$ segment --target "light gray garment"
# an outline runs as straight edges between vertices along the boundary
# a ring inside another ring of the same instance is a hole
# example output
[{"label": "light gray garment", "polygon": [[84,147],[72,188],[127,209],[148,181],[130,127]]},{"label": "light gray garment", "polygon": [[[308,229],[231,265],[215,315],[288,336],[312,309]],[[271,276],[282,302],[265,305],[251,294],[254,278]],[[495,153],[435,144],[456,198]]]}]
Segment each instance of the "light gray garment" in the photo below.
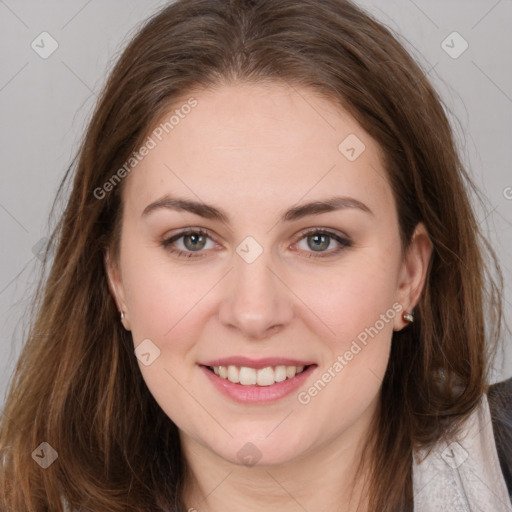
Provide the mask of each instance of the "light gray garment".
[{"label": "light gray garment", "polygon": [[413,471],[414,512],[512,512],[512,506],[500,465],[495,443],[488,399],[485,393],[479,405],[462,425],[459,435],[451,442],[439,441],[423,461],[428,450],[423,450],[418,454],[414,454]]}]

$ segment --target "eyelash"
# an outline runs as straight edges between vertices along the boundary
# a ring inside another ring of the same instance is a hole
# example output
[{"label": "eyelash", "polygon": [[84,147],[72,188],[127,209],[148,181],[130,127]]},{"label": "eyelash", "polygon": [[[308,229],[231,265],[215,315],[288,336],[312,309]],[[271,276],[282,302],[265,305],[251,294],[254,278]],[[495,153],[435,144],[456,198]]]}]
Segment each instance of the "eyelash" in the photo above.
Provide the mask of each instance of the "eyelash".
[{"label": "eyelash", "polygon": [[[336,255],[347,247],[351,247],[351,242],[346,238],[340,236],[333,232],[323,229],[317,228],[313,228],[302,233],[296,243],[309,236],[314,235],[325,235],[341,244],[337,249],[326,252],[322,252],[315,255],[312,251],[310,256],[305,256],[308,258],[326,258]],[[183,237],[194,234],[207,237],[210,239],[209,233],[201,229],[197,229],[193,230],[187,230],[177,234],[170,238],[164,240],[160,243],[168,252],[172,253],[181,258],[200,258],[208,256],[202,251],[197,251],[197,255],[192,251],[183,251],[172,246],[173,243]]]}]

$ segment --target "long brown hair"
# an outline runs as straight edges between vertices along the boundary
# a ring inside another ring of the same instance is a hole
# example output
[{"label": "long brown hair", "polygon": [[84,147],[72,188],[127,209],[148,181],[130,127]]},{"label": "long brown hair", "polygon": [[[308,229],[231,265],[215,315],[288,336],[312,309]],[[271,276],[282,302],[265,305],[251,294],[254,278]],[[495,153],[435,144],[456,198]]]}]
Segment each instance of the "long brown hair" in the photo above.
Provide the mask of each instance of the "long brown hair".
[{"label": "long brown hair", "polygon": [[[401,512],[412,509],[411,467],[413,448],[430,445],[454,429],[471,413],[488,387],[490,366],[500,332],[502,278],[494,252],[482,235],[471,206],[470,193],[478,192],[460,161],[442,103],[423,72],[389,30],[347,0],[177,0],[148,20],[120,57],[103,90],[77,156],[64,177],[58,198],[72,177],[72,190],[48,246],[56,250],[50,270],[37,290],[29,334],[12,380],[1,424],[0,502],[3,511],[62,511],[61,499],[72,509],[114,511],[184,511],[181,494],[187,468],[180,449],[177,427],[162,411],[146,388],[133,353],[133,340],[121,323],[107,284],[104,257],[108,249],[118,257],[123,181],[99,199],[97,192],[140,146],[158,119],[191,90],[231,83],[273,81],[311,89],[348,110],[380,145],[398,211],[402,250],[406,250],[414,229],[420,220],[427,227],[434,247],[424,292],[415,311],[415,323],[393,336],[389,366],[383,382],[368,484],[370,511]],[[33,451],[45,441],[59,453],[56,461],[44,470],[33,460]],[[487,252],[495,266],[488,267],[483,252]]]}]

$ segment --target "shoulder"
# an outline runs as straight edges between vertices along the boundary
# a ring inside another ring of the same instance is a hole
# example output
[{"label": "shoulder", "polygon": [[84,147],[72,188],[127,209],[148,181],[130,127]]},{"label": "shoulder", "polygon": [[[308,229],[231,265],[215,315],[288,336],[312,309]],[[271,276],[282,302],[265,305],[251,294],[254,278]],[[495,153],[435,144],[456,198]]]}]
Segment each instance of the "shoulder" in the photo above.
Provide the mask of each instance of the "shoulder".
[{"label": "shoulder", "polygon": [[501,467],[507,486],[512,501],[512,377],[497,383],[490,386],[487,395],[492,421],[495,441]]}]

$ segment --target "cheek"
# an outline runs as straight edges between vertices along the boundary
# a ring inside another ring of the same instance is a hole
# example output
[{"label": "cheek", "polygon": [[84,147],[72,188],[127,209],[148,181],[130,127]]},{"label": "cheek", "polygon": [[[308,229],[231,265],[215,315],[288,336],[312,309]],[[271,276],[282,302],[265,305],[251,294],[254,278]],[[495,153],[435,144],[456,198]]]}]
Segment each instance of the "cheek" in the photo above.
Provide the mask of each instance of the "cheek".
[{"label": "cheek", "polygon": [[313,384],[298,397],[300,403],[314,416],[326,409],[332,411],[332,420],[337,425],[349,423],[367,408],[378,392],[388,364],[395,317],[401,314],[401,305],[395,302],[397,286],[397,264],[400,260],[400,250],[393,244],[382,244],[359,250],[356,257],[347,258],[335,271],[309,276],[298,294],[318,316],[309,329],[322,334],[323,353],[321,368]]},{"label": "cheek", "polygon": [[[135,346],[146,338],[152,339],[163,350],[172,341],[173,353],[187,348],[187,341],[192,338],[190,319],[197,315],[199,300],[207,293],[209,285],[191,266],[185,270],[175,264],[171,265],[163,248],[147,247],[126,235],[123,265],[123,278],[132,334]],[[181,330],[184,324],[188,327],[188,336],[183,336]]]},{"label": "cheek", "polygon": [[[393,309],[397,288],[397,274],[395,262],[400,258],[399,252],[393,249],[369,248],[349,256],[338,267],[330,269],[319,269],[297,278],[294,290],[308,308],[316,314],[312,317],[317,324],[315,331],[321,333],[326,341],[330,340],[333,348],[342,349],[360,334],[377,323],[377,328],[388,336],[392,331],[393,321],[397,309]],[[384,324],[379,320],[385,315]]]},{"label": "cheek", "polygon": [[324,334],[321,339],[324,350],[320,368],[310,386],[302,390],[297,397],[298,401],[310,417],[320,417],[328,409],[333,430],[324,435],[334,435],[341,429],[347,428],[361,416],[376,399],[388,364],[395,317],[399,314],[401,306],[395,302],[396,275],[371,258],[362,258],[359,262],[331,276],[325,282],[322,293],[304,300],[312,304],[311,309],[318,313],[317,328]]},{"label": "cheek", "polygon": [[142,251],[134,246],[124,265],[124,279],[127,284],[127,300],[130,318],[130,325],[134,348],[150,340],[151,363],[145,366],[140,358],[138,364],[143,378],[151,394],[161,408],[182,430],[193,431],[197,428],[196,422],[209,422],[209,416],[199,409],[190,394],[194,386],[194,370],[193,350],[200,335],[201,327],[204,323],[201,299],[212,286],[199,277],[180,271],[158,258],[151,257],[151,251],[147,251],[144,265],[140,264]]}]

